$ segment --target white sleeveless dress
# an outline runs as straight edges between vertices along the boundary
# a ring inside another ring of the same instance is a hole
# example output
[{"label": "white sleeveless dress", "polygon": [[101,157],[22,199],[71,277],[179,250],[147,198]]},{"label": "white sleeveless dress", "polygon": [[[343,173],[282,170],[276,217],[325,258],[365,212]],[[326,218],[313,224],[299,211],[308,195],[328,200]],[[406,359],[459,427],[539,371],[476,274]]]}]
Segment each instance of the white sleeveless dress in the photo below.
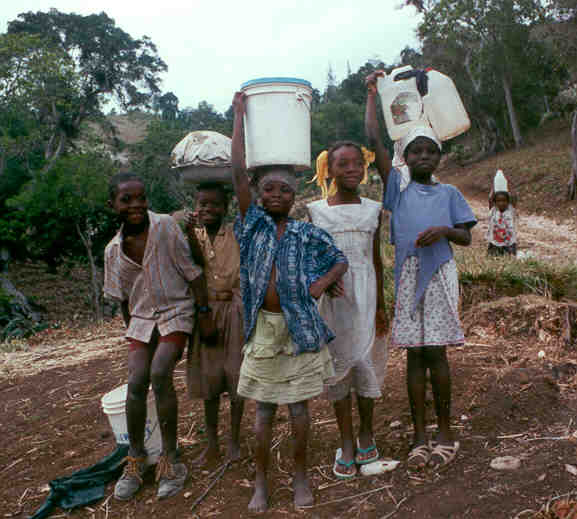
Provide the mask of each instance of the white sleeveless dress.
[{"label": "white sleeveless dress", "polygon": [[328,345],[334,364],[335,376],[328,381],[328,397],[332,400],[339,400],[347,396],[350,391],[354,391],[361,396],[371,398],[380,397],[384,376],[387,354],[387,342],[385,337],[376,338],[375,320],[377,297],[376,277],[373,260],[373,244],[375,232],[380,232],[378,228],[381,203],[362,197],[360,204],[346,204],[329,206],[326,200],[318,200],[307,205],[312,223],[328,232],[334,239],[337,247],[343,251],[349,262],[348,270],[343,277],[345,295],[336,299],[324,294],[319,304],[320,313],[336,336]]}]

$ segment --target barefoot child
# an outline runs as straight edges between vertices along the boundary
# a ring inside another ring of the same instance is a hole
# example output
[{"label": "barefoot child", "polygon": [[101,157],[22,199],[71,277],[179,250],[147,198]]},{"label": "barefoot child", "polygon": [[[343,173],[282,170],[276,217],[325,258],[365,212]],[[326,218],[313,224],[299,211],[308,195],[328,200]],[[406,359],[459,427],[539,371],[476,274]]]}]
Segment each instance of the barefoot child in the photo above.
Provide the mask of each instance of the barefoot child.
[{"label": "barefoot child", "polygon": [[256,173],[258,194],[262,205],[251,203],[251,192],[244,162],[243,118],[245,110],[244,93],[236,93],[233,102],[235,114],[232,147],[233,180],[241,212],[235,228],[240,248],[241,266],[241,289],[243,298],[246,342],[238,389],[239,395],[256,400],[257,410],[255,424],[256,446],[256,477],[254,494],[249,505],[250,511],[265,511],[268,506],[267,474],[273,422],[278,404],[288,404],[291,418],[294,451],[295,473],[293,481],[295,506],[311,505],[313,499],[306,472],[306,457],[309,423],[308,400],[322,393],[325,380],[333,373],[329,352],[325,346],[334,336],[320,317],[315,301],[344,274],[347,268],[346,257],[336,248],[329,234],[308,223],[296,221],[288,216],[295,199],[296,179],[290,168],[272,166]]},{"label": "barefoot child", "polygon": [[[148,390],[151,383],[154,391],[163,449],[156,468],[156,478],[159,483],[157,495],[160,499],[171,496],[182,490],[187,474],[187,467],[177,459],[177,399],[173,383],[173,370],[185,347],[193,326],[193,298],[202,307],[207,305],[206,285],[201,269],[192,263],[188,244],[184,235],[171,216],[156,214],[148,210],[145,188],[141,179],[132,173],[120,173],[111,178],[109,186],[109,203],[122,221],[122,228],[106,247],[104,291],[105,296],[119,301],[127,328],[129,373],[126,412],[130,447],[125,470],[115,487],[114,496],[121,500],[130,499],[141,487],[146,466],[146,454],[144,440]],[[202,313],[198,318],[204,336],[212,335],[212,324]]]},{"label": "barefoot child", "polygon": [[242,355],[241,351],[244,342],[242,305],[240,293],[240,262],[239,249],[232,226],[224,223],[228,208],[229,196],[223,184],[205,184],[197,186],[195,212],[188,221],[187,232],[195,262],[203,267],[207,281],[209,306],[206,310],[213,320],[217,331],[217,336],[212,343],[202,343],[196,333],[190,348],[188,358],[187,382],[189,397],[203,399],[208,446],[195,463],[201,465],[218,457],[218,414],[221,394],[226,391],[229,395],[231,428],[228,449],[228,458],[233,461],[238,460],[240,456],[239,434],[244,405],[244,400],[236,395]]},{"label": "barefoot child", "polygon": [[500,256],[509,255],[516,256],[517,250],[516,215],[516,198],[514,194],[507,191],[496,191],[492,190],[489,196],[489,217],[487,233],[488,247],[488,254],[494,256]]},{"label": "barefoot child", "polygon": [[[368,94],[366,120],[367,133],[375,147],[377,167],[384,185],[383,206],[391,212],[391,240],[395,246],[396,302],[391,344],[407,349],[407,385],[414,427],[414,438],[408,460],[409,469],[423,468],[428,465],[436,469],[446,465],[454,459],[459,448],[450,431],[451,380],[445,346],[464,344],[464,338],[458,313],[458,277],[450,242],[465,246],[471,243],[470,229],[477,222],[469,206],[459,191],[452,186],[434,182],[432,175],[441,160],[441,144],[429,126],[422,126],[411,130],[408,135],[396,143],[396,148],[408,167],[411,180],[405,188],[401,189],[401,175],[397,169],[391,169],[391,160],[382,142],[376,112],[376,80],[381,71],[367,77]],[[433,441],[427,442],[425,426],[426,371],[429,370],[438,422],[438,432]]]},{"label": "barefoot child", "polygon": [[[319,309],[322,316],[336,336],[329,346],[336,374],[328,383],[328,397],[333,403],[341,437],[341,447],[337,451],[333,472],[339,479],[348,479],[356,476],[357,466],[377,461],[379,455],[373,435],[373,415],[374,399],[380,397],[386,359],[385,318],[383,295],[383,271],[380,242],[381,203],[358,196],[358,187],[367,174],[369,152],[352,142],[336,142],[329,150],[318,155],[316,180],[326,197],[307,206],[312,223],[328,232],[348,259],[349,269],[343,277],[344,298],[322,297]],[[355,447],[352,418],[352,404],[351,391],[356,393],[360,425]],[[326,188],[327,181],[331,181],[330,188]]]}]

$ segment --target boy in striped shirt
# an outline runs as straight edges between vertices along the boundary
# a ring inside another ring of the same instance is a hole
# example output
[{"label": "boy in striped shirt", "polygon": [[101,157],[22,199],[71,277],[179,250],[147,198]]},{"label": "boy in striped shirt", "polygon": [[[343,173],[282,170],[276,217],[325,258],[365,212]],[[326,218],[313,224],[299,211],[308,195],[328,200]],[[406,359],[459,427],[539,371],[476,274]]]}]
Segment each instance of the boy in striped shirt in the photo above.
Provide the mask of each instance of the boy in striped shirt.
[{"label": "boy in striped shirt", "polygon": [[123,226],[106,247],[104,293],[106,297],[119,301],[127,328],[129,377],[126,410],[130,448],[124,473],[115,486],[115,498],[128,501],[141,487],[146,467],[146,454],[144,440],[148,388],[151,383],[154,391],[162,440],[163,450],[156,468],[156,478],[159,483],[157,497],[164,498],[176,494],[183,488],[187,473],[187,467],[177,459],[177,428],[178,406],[173,380],[174,368],[181,356],[193,327],[194,300],[202,336],[209,338],[214,332],[207,304],[206,281],[201,269],[192,262],[188,242],[175,221],[168,215],[161,215],[148,211],[145,187],[141,179],[132,173],[121,173],[111,178],[109,186],[109,203],[121,220]]}]

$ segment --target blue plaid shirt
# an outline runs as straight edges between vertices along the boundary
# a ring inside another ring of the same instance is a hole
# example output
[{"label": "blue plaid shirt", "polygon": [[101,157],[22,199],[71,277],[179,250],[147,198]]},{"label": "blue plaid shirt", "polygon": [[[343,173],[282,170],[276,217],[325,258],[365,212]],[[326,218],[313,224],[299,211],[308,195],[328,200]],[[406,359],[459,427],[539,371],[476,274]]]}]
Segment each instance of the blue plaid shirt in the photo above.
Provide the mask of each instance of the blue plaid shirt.
[{"label": "blue plaid shirt", "polygon": [[240,248],[240,280],[244,307],[245,337],[247,342],[251,336],[256,323],[258,313],[263,303],[271,275],[273,263],[276,267],[276,287],[285,319],[292,339],[298,349],[295,353],[316,352],[320,347],[333,339],[334,335],[324,322],[318,311],[316,302],[309,293],[310,285],[324,275],[337,263],[347,263],[346,257],[334,244],[332,237],[325,231],[309,223],[290,219],[281,238],[277,241],[277,230],[275,222],[260,206],[253,204],[249,208],[244,219],[237,218],[235,225],[235,232]]}]

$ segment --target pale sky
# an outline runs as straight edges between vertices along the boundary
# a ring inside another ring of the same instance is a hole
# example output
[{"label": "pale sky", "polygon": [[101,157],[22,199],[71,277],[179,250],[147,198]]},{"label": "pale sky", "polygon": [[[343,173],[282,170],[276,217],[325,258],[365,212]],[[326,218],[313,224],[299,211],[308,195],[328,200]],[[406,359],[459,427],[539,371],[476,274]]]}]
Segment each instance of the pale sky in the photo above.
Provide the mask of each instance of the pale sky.
[{"label": "pale sky", "polygon": [[398,60],[400,52],[405,46],[419,47],[415,32],[419,17],[412,8],[397,9],[402,0],[362,0],[357,3],[350,0],[295,0],[291,1],[263,0],[247,0],[243,2],[226,0],[165,0],[158,2],[136,2],[132,0],[100,0],[95,8],[77,0],[24,0],[0,2],[0,32],[6,32],[8,22],[23,12],[47,11],[53,7],[62,12],[72,12],[85,15],[104,11],[122,29],[135,38],[147,35],[157,47],[159,55],[168,64],[168,72],[163,75],[162,92],[173,91],[179,99],[179,108],[196,107],[203,99],[223,113],[229,107],[233,94],[243,82],[260,77],[280,76],[297,77],[310,81],[315,89],[324,90],[330,63],[338,82],[345,78],[348,62],[353,72],[370,59],[375,57],[390,65]]}]

